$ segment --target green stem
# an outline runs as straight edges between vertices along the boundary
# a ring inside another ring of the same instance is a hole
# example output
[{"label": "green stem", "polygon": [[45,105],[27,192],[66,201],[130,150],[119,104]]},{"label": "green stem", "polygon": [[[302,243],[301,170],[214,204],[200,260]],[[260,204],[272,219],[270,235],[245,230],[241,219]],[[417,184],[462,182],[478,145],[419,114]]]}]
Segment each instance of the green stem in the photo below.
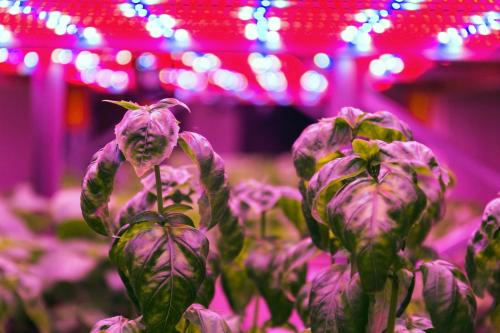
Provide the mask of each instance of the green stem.
[{"label": "green stem", "polygon": [[154,168],[156,184],[157,200],[158,213],[161,214],[163,213],[163,199],[162,186],[160,169],[159,165],[155,165]]},{"label": "green stem", "polygon": [[259,306],[260,300],[258,294],[255,298],[254,310],[252,322],[252,331],[254,331],[256,332],[258,327],[259,311]]},{"label": "green stem", "polygon": [[388,317],[386,333],[394,333],[396,317],[397,306],[398,296],[398,291],[399,285],[397,276],[394,272],[394,274],[391,278],[391,295],[390,302],[389,315]]},{"label": "green stem", "polygon": [[260,218],[260,238],[263,239],[266,237],[266,213],[264,212],[262,212]]}]

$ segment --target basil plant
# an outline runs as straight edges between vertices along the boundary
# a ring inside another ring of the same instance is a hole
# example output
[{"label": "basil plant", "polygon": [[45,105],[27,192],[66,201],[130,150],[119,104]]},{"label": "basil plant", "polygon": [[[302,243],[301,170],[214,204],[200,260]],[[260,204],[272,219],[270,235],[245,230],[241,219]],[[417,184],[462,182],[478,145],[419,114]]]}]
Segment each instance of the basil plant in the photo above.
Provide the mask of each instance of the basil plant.
[{"label": "basil plant", "polygon": [[[313,279],[309,288],[305,291],[300,305],[302,317],[313,333],[347,332],[387,333],[400,332],[473,332],[476,303],[469,281],[459,268],[443,260],[431,260],[418,251],[432,226],[443,217],[445,192],[450,183],[448,174],[428,147],[413,140],[412,132],[407,125],[388,112],[367,113],[351,107],[341,109],[338,116],[324,119],[306,128],[293,145],[293,162],[300,180],[299,187],[303,197],[302,209],[313,244],[333,257],[331,265]],[[414,289],[418,275],[421,279],[423,306],[413,305],[411,313],[406,309],[415,297]],[[482,286],[492,280],[478,273],[478,285]],[[489,256],[478,257],[488,266]]]},{"label": "basil plant", "polygon": [[[179,132],[179,124],[172,112],[173,107],[189,108],[176,99],[166,98],[153,105],[141,106],[131,102],[112,102],[128,110],[115,129],[116,138],[107,144],[94,155],[82,183],[81,208],[84,219],[95,232],[108,237],[112,243],[108,256],[117,267],[128,294],[140,315],[133,320],[118,316],[99,321],[91,332],[159,332],[166,333],[199,329],[203,332],[230,332],[229,324],[220,316],[206,308],[213,297],[219,262],[227,263],[237,257],[243,246],[243,232],[237,217],[233,215],[229,206],[229,188],[223,161],[203,136],[192,132]],[[143,185],[143,189],[134,196],[121,210],[116,218],[111,217],[108,206],[113,190],[114,179],[118,169],[126,162],[130,163]],[[196,185],[191,174],[184,168],[176,169],[166,164],[175,146],[180,147],[197,166],[198,174]],[[198,217],[196,225],[192,220],[195,197],[198,210]]]}]

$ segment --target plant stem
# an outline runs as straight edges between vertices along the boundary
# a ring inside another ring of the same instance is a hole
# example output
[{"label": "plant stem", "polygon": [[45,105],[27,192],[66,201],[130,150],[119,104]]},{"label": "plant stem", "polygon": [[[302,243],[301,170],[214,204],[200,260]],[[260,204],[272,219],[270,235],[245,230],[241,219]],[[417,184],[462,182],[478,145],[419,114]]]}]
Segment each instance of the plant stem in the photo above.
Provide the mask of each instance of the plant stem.
[{"label": "plant stem", "polygon": [[394,272],[394,274],[391,278],[391,294],[390,303],[389,314],[387,324],[386,333],[394,333],[396,317],[397,306],[398,294],[398,289],[399,285],[397,276]]},{"label": "plant stem", "polygon": [[162,186],[160,169],[159,165],[155,165],[154,168],[156,184],[157,200],[158,213],[162,215],[163,209],[163,199]]},{"label": "plant stem", "polygon": [[263,239],[266,237],[266,213],[264,212],[262,212],[260,218],[260,238]]},{"label": "plant stem", "polygon": [[258,326],[259,312],[259,307],[260,299],[258,295],[255,298],[254,310],[252,324],[252,329],[253,331],[257,331]]}]

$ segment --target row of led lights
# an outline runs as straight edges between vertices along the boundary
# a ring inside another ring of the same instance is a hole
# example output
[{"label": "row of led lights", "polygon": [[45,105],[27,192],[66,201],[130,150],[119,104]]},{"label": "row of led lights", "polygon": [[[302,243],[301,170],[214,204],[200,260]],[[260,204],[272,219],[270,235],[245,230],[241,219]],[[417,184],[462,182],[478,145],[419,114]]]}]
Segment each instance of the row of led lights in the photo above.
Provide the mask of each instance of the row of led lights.
[{"label": "row of led lights", "polygon": [[340,37],[344,41],[358,52],[366,52],[371,50],[372,44],[372,40],[371,33],[381,34],[391,27],[391,22],[388,17],[393,10],[418,10],[423,0],[396,0],[391,2],[388,8],[380,10],[368,9],[362,11],[354,15],[355,22],[359,22],[360,26],[348,25],[341,33]]},{"label": "row of led lights", "polygon": [[244,35],[248,40],[257,41],[269,49],[277,49],[281,47],[281,38],[279,31],[282,27],[282,23],[280,18],[275,16],[271,17],[267,17],[269,7],[283,8],[289,6],[288,1],[275,1],[261,0],[258,7],[244,6],[240,8],[237,15],[240,20],[249,21],[245,26]]},{"label": "row of led lights", "polygon": [[473,35],[488,35],[495,31],[500,30],[500,12],[488,12],[481,15],[474,15],[470,17],[470,24],[458,29],[453,27],[448,28],[446,31],[439,32],[437,36],[437,40],[446,52],[456,53],[461,51],[465,39]]},{"label": "row of led lights", "polygon": [[[27,15],[31,15],[41,21],[44,21],[46,28],[53,30],[56,35],[75,35],[83,42],[89,45],[99,45],[102,41],[102,36],[95,27],[81,27],[71,22],[75,21],[72,16],[56,11],[37,11],[34,7],[27,5],[27,1],[12,1],[0,0],[0,8],[8,8],[7,13],[14,15],[22,14]],[[0,43],[10,43],[12,39],[12,35],[8,36],[4,27],[4,31],[0,30]]]},{"label": "row of led lights", "polygon": [[146,28],[152,38],[166,38],[175,41],[180,46],[184,46],[189,44],[191,39],[189,32],[187,30],[175,28],[177,22],[175,18],[167,14],[163,14],[159,15],[151,14],[147,6],[153,4],[158,3],[158,1],[150,0],[129,0],[128,2],[120,4],[119,8],[124,16],[129,18],[134,17],[143,17],[147,19]]},{"label": "row of led lights", "polygon": [[202,54],[190,51],[181,53],[174,53],[173,58],[182,62],[186,66],[193,70],[179,69],[162,69],[159,73],[160,81],[165,84],[173,84],[183,89],[197,91],[205,89],[209,82],[227,91],[238,93],[245,91],[248,85],[248,81],[244,75],[240,73],[221,68],[221,60],[215,55],[210,53]]}]

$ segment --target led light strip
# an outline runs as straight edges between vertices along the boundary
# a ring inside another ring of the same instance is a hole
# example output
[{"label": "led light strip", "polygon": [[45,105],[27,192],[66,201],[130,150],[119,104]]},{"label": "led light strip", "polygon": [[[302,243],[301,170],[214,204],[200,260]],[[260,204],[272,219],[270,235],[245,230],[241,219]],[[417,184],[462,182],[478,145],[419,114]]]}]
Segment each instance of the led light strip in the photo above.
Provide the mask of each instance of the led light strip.
[{"label": "led light strip", "polygon": [[238,12],[238,18],[245,21],[252,21],[245,25],[245,37],[249,40],[255,40],[268,49],[279,49],[281,46],[281,38],[279,31],[282,25],[280,17],[266,17],[269,7],[283,8],[289,6],[288,1],[279,1],[259,0],[259,6],[255,7],[247,6],[241,7]]},{"label": "led light strip", "polygon": [[470,23],[467,26],[459,28],[449,27],[446,31],[442,31],[437,34],[437,39],[443,51],[450,53],[457,53],[461,52],[464,40],[472,35],[488,35],[495,31],[500,30],[500,12],[495,12],[493,11],[485,13],[482,15],[474,15],[469,18]]},{"label": "led light strip", "polygon": [[354,19],[362,25],[358,26],[350,25],[341,32],[341,37],[343,41],[347,42],[349,46],[360,52],[365,52],[371,49],[372,40],[371,33],[381,34],[391,27],[391,23],[389,17],[393,11],[402,10],[416,10],[420,9],[420,4],[424,2],[424,0],[398,0],[390,2],[387,9],[378,10],[367,9],[355,14]]},{"label": "led light strip", "polygon": [[167,14],[156,15],[151,13],[148,7],[149,4],[157,3],[157,1],[148,0],[128,0],[128,2],[120,4],[119,8],[123,15],[128,18],[135,17],[143,17],[147,19],[146,28],[152,38],[167,38],[168,40],[175,41],[179,46],[189,45],[190,41],[190,35],[188,31],[184,29],[179,29],[175,28],[177,22],[175,18]]},{"label": "led light strip", "polygon": [[0,8],[6,8],[8,13],[12,15],[17,15],[21,14],[26,15],[31,15],[41,21],[44,21],[47,28],[53,30],[56,35],[75,35],[80,40],[88,45],[99,45],[102,41],[102,36],[96,28],[79,26],[73,23],[74,20],[72,16],[56,11],[48,11],[38,10],[31,6],[27,5],[27,1],[23,0],[11,1],[13,0],[0,0]]}]

